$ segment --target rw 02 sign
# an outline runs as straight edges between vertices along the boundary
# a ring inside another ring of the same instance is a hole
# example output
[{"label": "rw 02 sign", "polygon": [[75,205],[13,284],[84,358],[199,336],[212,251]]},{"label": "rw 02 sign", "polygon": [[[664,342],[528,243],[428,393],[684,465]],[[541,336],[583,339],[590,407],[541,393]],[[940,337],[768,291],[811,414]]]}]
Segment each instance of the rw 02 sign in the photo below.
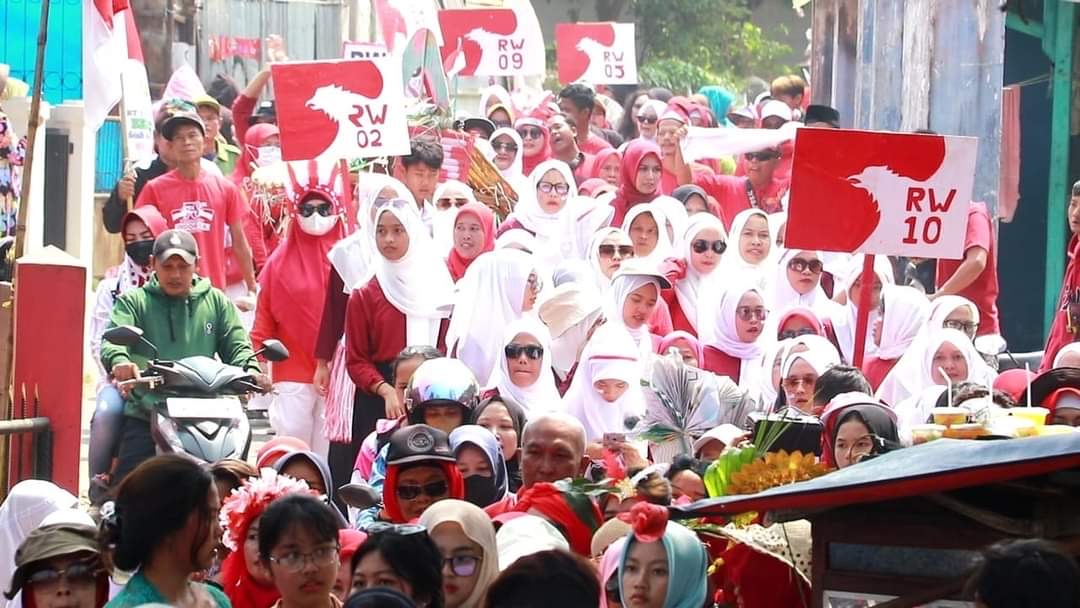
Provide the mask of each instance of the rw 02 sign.
[{"label": "rw 02 sign", "polygon": [[387,58],[369,61],[349,60],[279,63],[271,66],[278,116],[283,161],[314,159],[321,156],[346,159],[408,154],[410,150],[403,96],[400,66]]},{"label": "rw 02 sign", "polygon": [[506,76],[543,74],[545,55],[544,43],[541,31],[530,26],[524,14],[509,8],[495,9],[448,9],[439,11],[438,18],[444,41],[440,52],[445,64],[456,65],[453,71],[460,76]]},{"label": "rw 02 sign", "polygon": [[958,259],[963,256],[967,213],[972,194],[977,147],[976,138],[933,135],[803,128],[796,135],[785,246],[793,248],[930,258]]},{"label": "rw 02 sign", "polygon": [[592,84],[638,84],[634,23],[563,23],[556,26],[556,46],[559,81],[567,84],[580,81]]}]

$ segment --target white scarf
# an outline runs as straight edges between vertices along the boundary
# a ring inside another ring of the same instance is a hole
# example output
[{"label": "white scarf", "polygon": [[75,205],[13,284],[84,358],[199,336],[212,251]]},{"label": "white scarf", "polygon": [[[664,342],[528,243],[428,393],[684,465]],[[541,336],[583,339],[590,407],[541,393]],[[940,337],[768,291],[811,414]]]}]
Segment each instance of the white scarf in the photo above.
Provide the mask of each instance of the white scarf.
[{"label": "white scarf", "polygon": [[[570,256],[574,249],[574,235],[569,213],[571,193],[576,192],[576,184],[572,173],[566,163],[556,160],[549,160],[538,165],[530,175],[530,185],[527,191],[519,193],[519,201],[511,215],[527,230],[535,234],[535,248],[532,253],[537,256],[537,264],[545,269],[545,275],[563,258]],[[547,172],[556,170],[568,184],[569,190],[563,205],[556,213],[549,213],[540,206],[537,187]]]},{"label": "white scarf", "polygon": [[385,175],[372,173],[359,173],[356,197],[358,205],[356,231],[339,241],[329,250],[327,257],[343,281],[345,293],[349,293],[367,282],[374,274],[374,258],[378,256],[377,249],[374,240],[374,212],[390,199],[383,195],[383,190],[390,190],[395,194],[390,198],[399,198],[411,202],[414,209],[416,208],[415,200],[405,185],[393,178]]},{"label": "white scarf", "polygon": [[133,289],[141,287],[148,281],[152,271],[151,266],[141,266],[135,263],[129,256],[125,255],[124,259],[121,264],[117,267],[117,293],[122,294]]},{"label": "white scarf", "polygon": [[711,329],[711,319],[699,318],[699,314],[706,313],[705,316],[709,316],[707,308],[699,306],[700,299],[705,292],[712,290],[719,292],[721,279],[725,280],[729,277],[718,272],[723,263],[723,259],[732,254],[731,250],[725,251],[718,265],[709,274],[704,275],[694,269],[692,263],[692,243],[703,230],[711,228],[719,232],[720,238],[727,241],[727,236],[722,223],[716,216],[708,213],[699,213],[690,217],[679,246],[686,264],[686,276],[676,282],[675,286],[676,298],[684,315],[694,327],[700,339]]},{"label": "white scarf", "polygon": [[651,284],[657,288],[657,297],[659,302],[660,286],[659,280],[654,277],[642,275],[616,275],[611,283],[611,287],[604,296],[605,303],[604,310],[607,324],[612,324],[622,328],[631,336],[643,361],[650,361],[654,350],[651,335],[647,321],[639,327],[631,328],[625,324],[623,312],[627,298],[636,290],[646,285]]},{"label": "white scarf", "polygon": [[[580,365],[562,402],[567,413],[577,418],[585,427],[588,442],[602,440],[604,433],[626,433],[625,418],[631,415],[641,416],[645,410],[645,400],[641,385],[644,366],[635,352],[632,338],[620,325],[609,323],[597,328],[584,350]],[[618,380],[628,383],[628,390],[614,402],[607,402],[594,387],[594,383],[600,380]]]},{"label": "white scarf", "polygon": [[599,293],[606,293],[610,287],[612,279],[604,275],[600,262],[599,246],[606,240],[614,236],[619,236],[617,247],[621,244],[627,245],[631,242],[628,236],[622,229],[610,227],[599,230],[595,233],[588,247],[586,259],[590,268],[593,272],[595,279],[595,285]]},{"label": "white scarf", "polygon": [[375,239],[374,228],[384,214],[391,214],[401,222],[409,236],[409,245],[405,255],[393,262],[379,254],[374,261],[374,273],[385,296],[392,305],[406,316],[406,344],[436,346],[441,320],[449,316],[454,284],[444,260],[438,254],[428,234],[414,208],[409,206],[412,202],[402,199],[396,199],[376,212],[371,239]]},{"label": "white scarf", "polygon": [[920,332],[926,327],[930,312],[930,304],[924,293],[912,287],[906,286],[890,286],[883,289],[882,296],[884,311],[881,321],[880,345],[877,350],[877,357],[884,360],[892,360],[900,358],[910,347]]},{"label": "white scarf", "polygon": [[983,362],[967,335],[955,329],[939,329],[929,336],[925,344],[925,348],[916,353],[921,366],[913,382],[905,386],[911,392],[891,404],[897,411],[901,430],[904,435],[910,435],[910,426],[925,423],[937,398],[943,392],[934,388],[944,386],[937,383],[933,376],[935,355],[944,343],[950,343],[962,353],[967,365],[968,373],[965,378],[952,382],[952,384],[969,381],[977,382],[985,386],[994,374]]},{"label": "white scarf", "polygon": [[666,259],[673,255],[673,247],[667,229],[667,220],[659,207],[650,203],[644,203],[633,206],[626,214],[621,226],[626,235],[631,235],[631,225],[638,217],[647,214],[651,216],[657,227],[657,242],[651,252],[644,256],[636,256],[643,263],[653,266],[657,266]]},{"label": "white scarf", "polygon": [[752,388],[755,384],[760,367],[757,362],[761,357],[767,343],[764,330],[758,335],[758,339],[753,342],[745,342],[739,339],[736,327],[736,318],[739,302],[745,294],[752,292],[762,295],[760,288],[746,282],[732,284],[721,290],[718,297],[710,293],[705,295],[705,310],[716,310],[711,334],[702,341],[730,356],[741,360],[739,386],[745,388]]},{"label": "white scarf", "polygon": [[810,308],[822,320],[830,319],[834,316],[838,306],[828,298],[821,286],[819,273],[815,286],[805,294],[799,294],[792,285],[788,277],[788,263],[800,253],[813,254],[813,257],[825,263],[820,252],[806,250],[792,249],[784,252],[778,260],[774,276],[766,302],[771,311],[780,311],[796,307]]},{"label": "white scarf", "polygon": [[[523,140],[514,128],[503,127],[495,130],[489,139],[490,142],[494,142],[496,138],[504,135],[513,140],[517,147],[517,151],[514,159],[510,167],[504,170],[499,170],[503,177],[515,188],[527,181],[522,171],[524,149]],[[519,197],[523,194],[518,192]]]},{"label": "white scarf", "polygon": [[776,252],[778,248],[772,243],[772,230],[766,242],[769,250],[764,259],[758,263],[753,263],[743,258],[740,245],[742,233],[748,220],[756,216],[763,218],[768,225],[769,215],[759,209],[747,209],[738,213],[733,220],[729,234],[729,248],[725,253],[718,268],[719,274],[727,280],[731,280],[737,277],[744,278],[764,289],[767,285],[768,279],[767,272],[778,256]]},{"label": "white scarf", "polygon": [[502,343],[503,348],[512,343],[518,334],[526,334],[535,338],[543,349],[539,378],[531,385],[526,387],[519,387],[513,383],[508,361],[503,351],[498,353],[498,363],[493,373],[493,385],[501,396],[510,398],[524,409],[527,416],[532,416],[539,413],[558,410],[561,398],[558,392],[552,368],[551,338],[547,328],[538,319],[526,316],[507,325]]},{"label": "white scarf", "polygon": [[452,205],[449,209],[443,210],[438,209],[437,204],[442,197],[453,198],[464,198],[475,204],[476,199],[472,190],[468,185],[456,180],[447,180],[436,188],[433,194],[432,221],[432,235],[438,251],[441,255],[448,255],[454,244],[454,227],[459,208]]},{"label": "white scarf", "polygon": [[665,195],[661,195],[656,197],[650,204],[661,212],[666,220],[670,228],[669,239],[671,243],[673,250],[677,250],[679,244],[679,240],[687,228],[690,218],[683,203],[673,197]]},{"label": "white scarf", "polygon": [[[0,577],[9,582],[15,570],[15,553],[30,532],[38,528],[47,516],[59,510],[77,508],[78,500],[74,495],[50,482],[38,480],[25,480],[13,486],[7,497],[0,506]],[[0,606],[15,608],[21,605],[21,595],[11,600],[0,597]]]},{"label": "white scarf", "polygon": [[[849,267],[837,289],[847,290],[847,301],[842,310],[838,310],[832,321],[835,334],[845,361],[850,362],[854,361],[855,335],[857,327],[858,309],[853,300],[858,294],[852,293],[852,285],[862,274],[864,255],[857,255],[852,257]],[[873,269],[877,278],[882,284],[882,289],[895,284],[891,264],[886,256],[875,256]],[[880,314],[876,306],[869,311],[864,354],[868,356],[877,354],[877,346],[870,337],[870,330]]]}]

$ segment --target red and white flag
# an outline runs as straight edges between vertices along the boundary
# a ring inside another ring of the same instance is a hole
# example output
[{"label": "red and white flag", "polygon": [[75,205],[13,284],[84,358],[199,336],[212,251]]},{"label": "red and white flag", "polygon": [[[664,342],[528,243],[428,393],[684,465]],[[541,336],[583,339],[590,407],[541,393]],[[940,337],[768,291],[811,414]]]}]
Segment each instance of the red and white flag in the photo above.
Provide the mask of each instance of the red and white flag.
[{"label": "red and white flag", "polygon": [[122,95],[120,66],[125,65],[129,58],[143,64],[143,58],[133,17],[128,0],[83,0],[84,35],[83,40],[83,96],[87,123],[96,131],[101,126],[111,110],[120,100]]}]

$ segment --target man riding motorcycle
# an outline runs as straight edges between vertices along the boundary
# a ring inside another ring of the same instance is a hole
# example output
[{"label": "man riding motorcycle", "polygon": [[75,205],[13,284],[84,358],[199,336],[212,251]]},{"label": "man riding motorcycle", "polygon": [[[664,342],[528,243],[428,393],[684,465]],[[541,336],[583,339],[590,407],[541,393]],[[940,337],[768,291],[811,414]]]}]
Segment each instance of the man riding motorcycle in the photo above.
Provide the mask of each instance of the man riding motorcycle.
[{"label": "man riding motorcycle", "polygon": [[[118,298],[111,314],[109,327],[128,325],[142,329],[146,340],[158,347],[157,359],[175,360],[198,355],[214,357],[215,353],[223,363],[241,368],[253,375],[262,390],[269,391],[271,380],[262,373],[246,332],[239,319],[236,307],[221,290],[212,287],[209,280],[194,275],[198,256],[198,246],[193,236],[183,229],[166,230],[155,240],[151,262],[154,273],[143,287],[126,292]],[[125,398],[124,417],[114,482],[118,482],[139,463],[156,453],[150,427],[150,420],[154,399],[149,390],[137,384],[120,384],[139,377],[139,369],[145,368],[153,353],[144,344],[130,347],[104,342],[101,348],[102,363],[119,385]]]}]

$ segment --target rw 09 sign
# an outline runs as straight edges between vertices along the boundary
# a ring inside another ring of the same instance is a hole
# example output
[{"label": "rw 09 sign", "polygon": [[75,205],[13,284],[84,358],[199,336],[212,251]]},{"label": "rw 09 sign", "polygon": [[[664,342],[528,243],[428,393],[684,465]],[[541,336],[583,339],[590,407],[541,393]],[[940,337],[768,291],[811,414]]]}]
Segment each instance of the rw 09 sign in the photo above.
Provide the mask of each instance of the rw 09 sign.
[{"label": "rw 09 sign", "polygon": [[507,76],[544,74],[545,51],[542,33],[537,29],[531,27],[523,12],[509,8],[494,9],[448,9],[439,11],[438,18],[444,41],[440,52],[445,64],[455,66],[454,73],[463,76]]},{"label": "rw 09 sign", "polygon": [[931,258],[957,259],[963,256],[968,206],[971,200],[978,139],[966,137],[843,130],[802,128],[796,134],[785,246],[792,248]]},{"label": "rw 09 sign", "polygon": [[581,81],[591,84],[637,84],[638,80],[636,58],[635,31],[633,23],[562,23],[556,25],[556,46],[559,81],[566,84]]},{"label": "rw 09 sign", "polygon": [[322,156],[346,159],[408,154],[410,150],[400,67],[387,58],[368,61],[346,60],[282,63],[271,66],[277,108],[283,161],[312,159]]}]

